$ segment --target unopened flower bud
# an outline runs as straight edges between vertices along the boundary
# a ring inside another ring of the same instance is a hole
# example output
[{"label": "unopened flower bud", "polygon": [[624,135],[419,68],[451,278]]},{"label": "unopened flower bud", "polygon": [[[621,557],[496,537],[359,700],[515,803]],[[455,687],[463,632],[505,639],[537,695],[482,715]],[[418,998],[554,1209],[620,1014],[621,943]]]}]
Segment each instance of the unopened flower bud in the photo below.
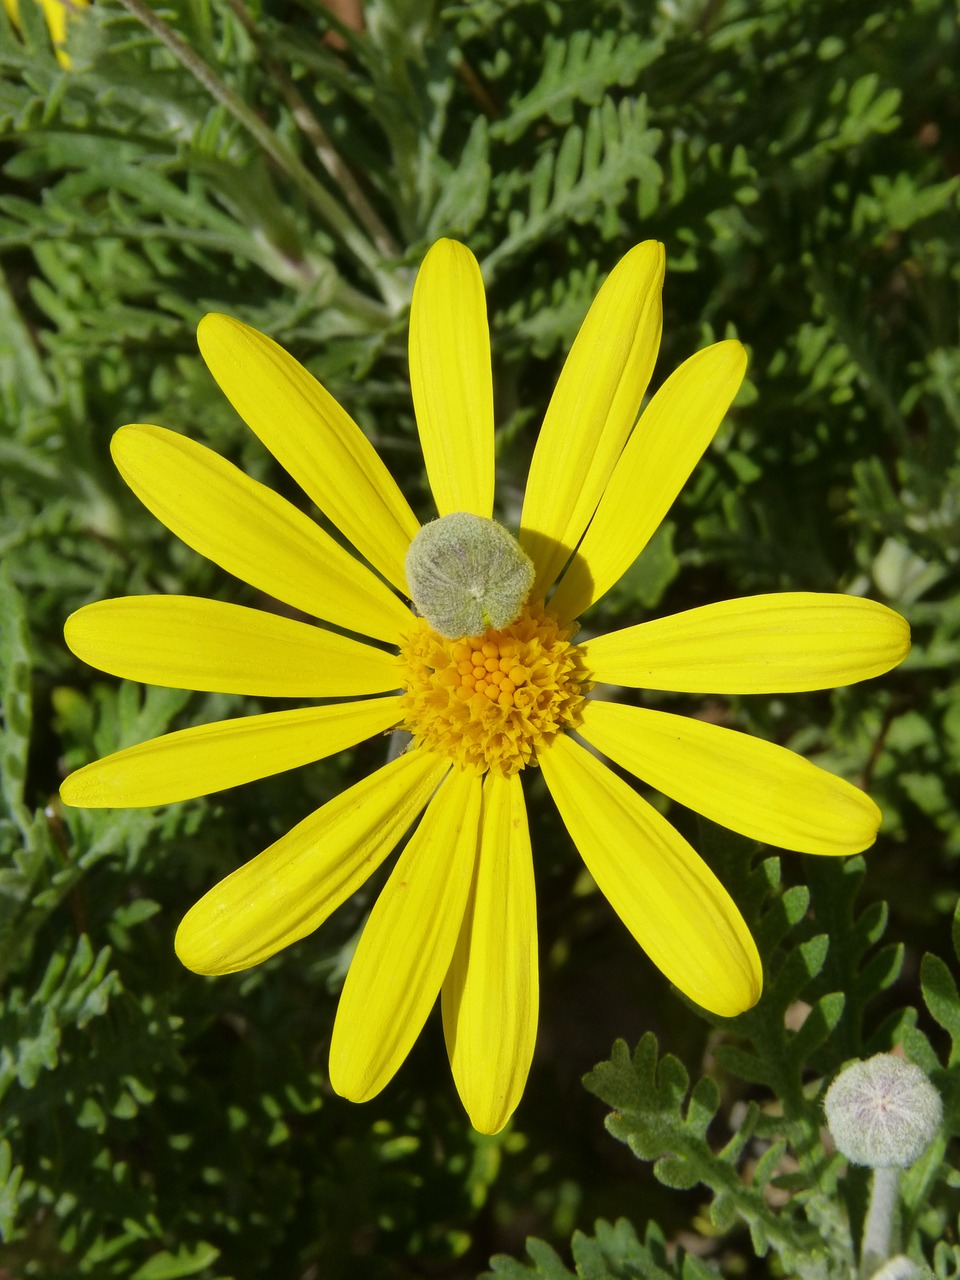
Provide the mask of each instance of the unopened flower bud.
[{"label": "unopened flower bud", "polygon": [[489,627],[501,629],[517,619],[534,581],[534,566],[515,540],[503,527],[491,520],[463,512],[446,515],[423,526],[412,542],[406,558],[407,581],[414,606],[436,631],[448,638],[479,635]]},{"label": "unopened flower bud", "polygon": [[838,1075],[827,1092],[824,1103],[828,1126],[837,1149],[853,1163],[878,1168],[906,1168],[916,1161],[938,1131],[942,1118],[941,1096],[921,1068],[892,1054],[879,1054],[867,1060],[853,1063]]}]

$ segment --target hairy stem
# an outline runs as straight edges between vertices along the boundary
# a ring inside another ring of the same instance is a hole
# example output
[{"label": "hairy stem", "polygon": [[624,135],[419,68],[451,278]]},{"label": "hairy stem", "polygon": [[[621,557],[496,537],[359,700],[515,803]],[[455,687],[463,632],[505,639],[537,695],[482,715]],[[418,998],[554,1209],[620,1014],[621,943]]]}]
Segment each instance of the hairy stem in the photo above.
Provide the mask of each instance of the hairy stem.
[{"label": "hairy stem", "polygon": [[230,7],[260,52],[261,59],[284,98],[298,127],[313,148],[316,155],[367,232],[378,251],[385,257],[397,256],[399,248],[394,239],[367,198],[359,183],[335,147],[328,134],[311,110],[280,62],[263,53],[259,43],[256,22],[240,0],[228,0]]},{"label": "hairy stem", "polygon": [[121,0],[122,5],[158,38],[216,101],[220,102],[247,131],[275,165],[292,180],[321,216],[326,224],[371,276],[385,301],[396,311],[406,302],[406,292],[381,266],[381,253],[360,229],[340,203],[257,115],[179,35],[142,0]]},{"label": "hairy stem", "polygon": [[901,1254],[890,1259],[878,1270],[873,1275],[872,1280],[909,1280],[920,1273],[920,1269],[912,1260]]},{"label": "hairy stem", "polygon": [[868,1280],[886,1263],[890,1256],[894,1221],[899,1189],[899,1169],[880,1167],[873,1170],[870,1196],[863,1234],[861,1252],[861,1280]]}]

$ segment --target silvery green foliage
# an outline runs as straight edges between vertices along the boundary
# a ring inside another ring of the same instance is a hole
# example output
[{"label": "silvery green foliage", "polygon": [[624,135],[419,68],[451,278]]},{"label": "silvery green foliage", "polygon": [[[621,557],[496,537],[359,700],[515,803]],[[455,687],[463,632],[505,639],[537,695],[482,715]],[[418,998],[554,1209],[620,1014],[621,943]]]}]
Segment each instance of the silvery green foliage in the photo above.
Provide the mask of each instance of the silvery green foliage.
[{"label": "silvery green foliage", "polygon": [[633,1226],[623,1218],[614,1223],[598,1220],[594,1236],[578,1231],[572,1238],[570,1249],[575,1270],[568,1269],[556,1251],[540,1240],[527,1240],[527,1251],[533,1265],[527,1266],[504,1256],[494,1258],[489,1271],[480,1280],[522,1280],[527,1277],[541,1277],[545,1280],[573,1280],[577,1277],[592,1277],[596,1280],[616,1280],[620,1277],[635,1277],[639,1280],[709,1280],[717,1273],[690,1254],[672,1257],[663,1233],[655,1223],[649,1223],[642,1242]]},{"label": "silvery green foliage", "polygon": [[410,545],[405,564],[407,581],[414,605],[435,630],[450,638],[479,635],[489,627],[501,629],[516,620],[535,580],[533,564],[510,533],[495,521],[459,511],[424,524]]}]

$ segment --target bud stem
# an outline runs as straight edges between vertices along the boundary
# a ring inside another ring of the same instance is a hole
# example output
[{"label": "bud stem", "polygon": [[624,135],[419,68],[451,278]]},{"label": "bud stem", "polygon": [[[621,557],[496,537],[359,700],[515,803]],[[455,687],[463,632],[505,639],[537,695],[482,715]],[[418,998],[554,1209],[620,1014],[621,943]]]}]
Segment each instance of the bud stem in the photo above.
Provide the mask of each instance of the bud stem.
[{"label": "bud stem", "polygon": [[874,1272],[872,1280],[908,1280],[921,1274],[921,1268],[906,1256],[899,1253],[887,1261],[878,1271]]},{"label": "bud stem", "polygon": [[873,1170],[871,1189],[862,1240],[860,1274],[862,1280],[870,1280],[887,1261],[890,1256],[894,1222],[898,1198],[900,1169],[894,1167],[881,1167]]}]

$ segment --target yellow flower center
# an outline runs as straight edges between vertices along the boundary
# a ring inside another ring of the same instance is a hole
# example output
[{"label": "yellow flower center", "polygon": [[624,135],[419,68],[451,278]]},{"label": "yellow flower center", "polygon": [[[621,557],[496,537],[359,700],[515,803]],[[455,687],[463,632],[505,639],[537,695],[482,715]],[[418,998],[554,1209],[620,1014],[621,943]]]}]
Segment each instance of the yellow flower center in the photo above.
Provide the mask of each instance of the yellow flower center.
[{"label": "yellow flower center", "polygon": [[508,776],[535,762],[535,753],[558,733],[579,724],[579,709],[590,686],[580,649],[569,641],[577,626],[563,629],[540,602],[523,607],[517,620],[502,629],[489,628],[480,635],[456,640],[445,638],[420,617],[401,644],[404,726],[424,748],[449,756],[463,768],[482,773],[491,769]]}]

